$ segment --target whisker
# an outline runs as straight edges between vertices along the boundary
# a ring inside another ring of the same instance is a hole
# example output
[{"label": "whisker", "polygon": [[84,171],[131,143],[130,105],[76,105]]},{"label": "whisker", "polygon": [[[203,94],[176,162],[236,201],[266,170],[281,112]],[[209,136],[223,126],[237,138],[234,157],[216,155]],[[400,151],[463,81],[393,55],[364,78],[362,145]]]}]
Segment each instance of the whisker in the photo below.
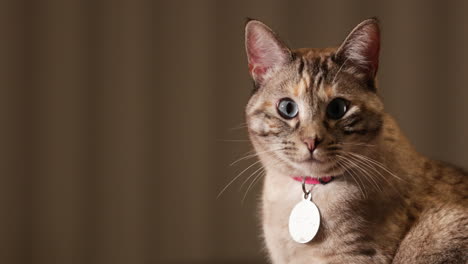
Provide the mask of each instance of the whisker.
[{"label": "whisker", "polygon": [[[373,184],[376,188],[377,189],[381,192],[383,191],[371,174],[364,168],[357,163],[354,162],[359,162],[355,159],[350,158],[353,156],[349,156],[345,158],[350,162],[355,165],[357,169],[361,170],[364,174],[363,175],[364,178],[369,181],[369,183]],[[372,183],[371,182],[372,180]]]},{"label": "whisker", "polygon": [[[370,162],[368,166],[372,166],[372,169],[377,172],[380,177],[384,179],[393,190],[401,197],[403,196],[400,191],[396,186],[397,185],[392,184],[387,177],[386,177],[378,170]],[[367,161],[363,159],[362,162]]]},{"label": "whisker", "polygon": [[237,163],[243,160],[252,158],[264,153],[272,152],[281,150],[283,148],[279,148],[279,149],[266,150],[266,151],[255,152],[255,149],[254,151],[255,153],[242,157],[231,163],[229,166],[232,166]]},{"label": "whisker", "polygon": [[362,158],[367,160],[372,163],[384,170],[388,173],[394,177],[399,180],[407,182],[405,180],[399,177],[392,172],[388,169],[381,163],[373,159],[363,155],[355,153],[350,152],[351,155],[354,155],[362,157]]},{"label": "whisker", "polygon": [[237,179],[246,171],[252,167],[256,164],[257,164],[262,161],[260,160],[259,160],[255,162],[249,166],[241,172],[236,176],[221,190],[219,194],[218,194],[216,199],[218,199],[229,186]]},{"label": "whisker", "polygon": [[[343,167],[353,179],[357,185],[363,196],[363,198],[366,198],[367,196],[365,192],[364,191],[363,185],[361,189],[361,187],[362,182],[360,180],[361,184],[358,183],[357,178],[360,179],[359,178],[354,171],[349,165],[350,164],[345,163],[345,161],[341,155],[337,154],[336,156],[341,158],[341,160],[340,161],[344,163],[340,165],[344,166]],[[355,178],[354,176],[356,176],[357,177]],[[339,164],[341,163],[336,163]]]},{"label": "whisker", "polygon": [[[343,166],[341,166],[340,162],[339,164],[339,159],[337,158],[332,157],[334,156],[329,156],[328,158],[329,162],[333,163],[334,164],[333,167],[334,170],[338,170],[340,169],[342,170],[341,174],[343,174],[348,171],[344,170]],[[346,181],[346,177],[344,177],[345,179]]]},{"label": "whisker", "polygon": [[[366,160],[361,158],[362,157],[356,156],[349,156],[349,158],[352,158],[358,162],[359,162],[368,168],[374,171],[390,185],[393,186],[389,180],[378,170],[374,166],[374,165]],[[349,154],[352,154],[352,152],[349,152]]]},{"label": "whisker", "polygon": [[246,122],[242,122],[244,123],[241,123],[237,126],[230,128],[229,129],[229,130],[233,130],[245,128],[248,126]]},{"label": "whisker", "polygon": [[375,147],[376,145],[364,143],[349,143],[341,142],[343,143],[338,143],[336,144],[343,145],[347,145],[362,146]]},{"label": "whisker", "polygon": [[240,191],[242,188],[250,178],[257,174],[257,173],[263,169],[264,169],[263,166],[261,166],[257,169],[248,177],[244,181],[241,185],[239,189]]},{"label": "whisker", "polygon": [[249,191],[255,184],[258,180],[264,176],[265,176],[265,173],[261,173],[255,177],[255,179],[251,182],[246,191],[241,202],[243,205],[245,198],[246,198]]},{"label": "whisker", "polygon": [[[343,162],[345,162],[353,173],[353,174],[360,183],[360,185],[362,188],[365,195],[364,197],[367,198],[368,196],[366,185],[364,181],[364,180],[361,179],[359,171],[362,170],[357,166],[345,156],[341,156]],[[363,177],[368,181],[364,174],[364,176]]]}]

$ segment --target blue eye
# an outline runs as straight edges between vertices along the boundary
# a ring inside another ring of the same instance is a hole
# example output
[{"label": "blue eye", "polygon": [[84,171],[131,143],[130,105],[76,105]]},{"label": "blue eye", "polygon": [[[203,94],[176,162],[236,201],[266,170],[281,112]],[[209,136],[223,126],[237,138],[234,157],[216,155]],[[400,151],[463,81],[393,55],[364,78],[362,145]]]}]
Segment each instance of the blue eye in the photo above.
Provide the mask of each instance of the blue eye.
[{"label": "blue eye", "polygon": [[348,105],[349,103],[345,99],[339,98],[335,98],[328,104],[327,109],[327,116],[331,119],[335,119],[335,120],[339,119],[344,116],[348,109]]},{"label": "blue eye", "polygon": [[292,99],[288,98],[283,98],[285,99],[281,99],[277,107],[278,112],[283,118],[287,119],[291,119],[297,116],[299,110],[297,105]]}]

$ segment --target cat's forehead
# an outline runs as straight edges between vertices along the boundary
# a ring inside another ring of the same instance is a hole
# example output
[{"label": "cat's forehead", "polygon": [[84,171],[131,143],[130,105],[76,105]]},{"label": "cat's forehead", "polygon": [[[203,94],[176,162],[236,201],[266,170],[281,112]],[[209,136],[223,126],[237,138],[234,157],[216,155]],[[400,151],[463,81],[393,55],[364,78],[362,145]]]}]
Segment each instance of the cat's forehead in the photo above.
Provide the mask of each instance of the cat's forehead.
[{"label": "cat's forehead", "polygon": [[329,48],[325,49],[300,49],[293,51],[295,58],[295,66],[294,68],[297,72],[297,78],[293,78],[285,88],[293,95],[296,97],[317,97],[316,99],[326,100],[332,97],[337,93],[342,92],[336,84],[336,75],[339,71],[339,65],[335,60],[334,56],[336,49],[334,48]]},{"label": "cat's forehead", "polygon": [[332,55],[336,52],[337,48],[301,48],[293,50],[293,54],[295,54],[295,56],[299,56],[306,60],[314,61],[314,59],[321,57],[331,56]]}]

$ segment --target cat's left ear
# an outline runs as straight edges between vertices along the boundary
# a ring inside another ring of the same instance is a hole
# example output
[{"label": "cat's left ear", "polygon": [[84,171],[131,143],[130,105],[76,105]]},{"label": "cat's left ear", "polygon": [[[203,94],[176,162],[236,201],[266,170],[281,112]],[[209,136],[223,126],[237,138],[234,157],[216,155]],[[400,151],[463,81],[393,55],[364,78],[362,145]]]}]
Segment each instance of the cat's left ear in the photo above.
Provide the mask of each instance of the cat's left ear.
[{"label": "cat's left ear", "polygon": [[269,75],[273,70],[281,67],[291,61],[292,57],[291,51],[289,49],[268,26],[257,20],[249,20],[245,27],[245,44],[248,61],[249,71],[256,84],[260,85],[271,75]]},{"label": "cat's left ear", "polygon": [[362,22],[354,28],[337,51],[337,56],[339,57],[348,64],[349,62],[353,65],[364,71],[370,78],[374,78],[377,73],[379,64],[380,36],[379,22],[377,18],[371,18]]}]

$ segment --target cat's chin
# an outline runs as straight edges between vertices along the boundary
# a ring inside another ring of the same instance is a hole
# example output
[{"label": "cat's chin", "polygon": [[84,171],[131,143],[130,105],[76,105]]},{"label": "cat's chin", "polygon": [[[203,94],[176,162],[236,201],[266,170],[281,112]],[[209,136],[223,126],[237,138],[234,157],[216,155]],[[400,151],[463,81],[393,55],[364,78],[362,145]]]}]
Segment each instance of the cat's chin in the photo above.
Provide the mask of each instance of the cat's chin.
[{"label": "cat's chin", "polygon": [[337,169],[335,164],[329,162],[317,160],[305,160],[307,161],[298,162],[296,163],[296,167],[301,170],[302,175],[305,175],[315,177],[330,176],[334,176],[341,175],[342,171]]},{"label": "cat's chin", "polygon": [[301,175],[315,177],[317,178],[325,176],[338,176],[343,174],[343,171],[335,163],[325,159],[306,157],[300,160],[277,156],[276,158],[280,158],[275,162],[271,162],[271,160],[266,158],[264,160],[264,164],[269,171],[275,171],[280,174],[289,176],[294,175]]}]

